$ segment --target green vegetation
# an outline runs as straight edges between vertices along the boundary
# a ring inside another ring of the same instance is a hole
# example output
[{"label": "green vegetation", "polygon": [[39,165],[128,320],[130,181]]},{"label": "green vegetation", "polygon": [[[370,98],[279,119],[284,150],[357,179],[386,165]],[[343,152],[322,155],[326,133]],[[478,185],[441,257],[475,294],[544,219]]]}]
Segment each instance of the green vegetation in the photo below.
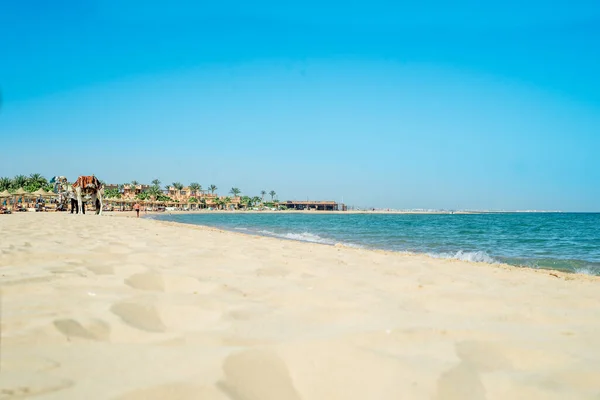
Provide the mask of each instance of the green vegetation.
[{"label": "green vegetation", "polygon": [[44,189],[46,191],[53,191],[53,185],[49,183],[47,179],[40,174],[35,173],[28,176],[22,175],[18,175],[13,178],[4,177],[0,178],[0,191],[8,190],[11,193],[21,188],[28,192],[33,192],[40,189]]},{"label": "green vegetation", "polygon": [[117,199],[121,198],[121,194],[117,188],[113,188],[109,189],[106,189],[104,192],[104,197],[107,198],[117,198]]},{"label": "green vegetation", "polygon": [[202,187],[199,183],[195,182],[191,182],[189,186],[189,189],[196,194],[198,194],[202,191]]},{"label": "green vegetation", "polygon": [[[265,202],[264,198],[267,193],[264,189],[260,191],[260,196],[240,196],[242,192],[239,188],[234,187],[228,192],[232,197],[216,198],[208,201],[217,208],[227,208],[232,202],[233,197],[240,197],[240,207],[247,209],[255,207],[263,207],[275,208],[280,206],[274,199],[277,193],[272,190],[268,193],[271,196],[271,202]],[[41,188],[47,191],[53,191],[53,185],[40,174],[35,173],[28,176],[22,175],[18,175],[12,178],[6,177],[0,177],[0,191],[7,190],[12,193],[21,188],[29,192],[33,192]],[[158,179],[154,179],[151,186],[143,192],[136,195],[134,199],[141,200],[154,200],[164,202],[180,202],[166,195],[161,189],[161,181]],[[119,184],[116,188],[105,189],[104,198],[122,199],[125,185],[133,189],[141,183],[133,179],[130,183]],[[196,182],[189,183],[189,190],[197,196],[203,193],[202,186]],[[207,199],[203,197],[190,197],[188,202],[198,204],[203,207],[207,207]],[[165,189],[172,187],[179,191],[183,189],[184,185],[179,182],[174,182],[170,185],[166,185]],[[206,191],[214,195],[218,188],[215,184],[210,184]]]}]

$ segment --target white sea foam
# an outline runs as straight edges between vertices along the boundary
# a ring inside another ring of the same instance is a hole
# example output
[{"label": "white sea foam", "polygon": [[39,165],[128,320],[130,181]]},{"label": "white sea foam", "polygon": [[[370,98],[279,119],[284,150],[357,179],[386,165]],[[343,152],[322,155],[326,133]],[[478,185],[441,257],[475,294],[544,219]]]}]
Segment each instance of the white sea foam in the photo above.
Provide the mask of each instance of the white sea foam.
[{"label": "white sea foam", "polygon": [[266,230],[261,230],[257,232],[260,234],[277,237],[293,240],[308,242],[328,244],[334,244],[335,242],[321,237],[321,236],[309,232],[297,233],[292,233],[290,232],[281,234]]},{"label": "white sea foam", "polygon": [[455,259],[463,261],[473,262],[496,263],[498,262],[485,252],[486,251],[466,252],[461,250],[455,253],[428,253],[428,255],[435,258],[450,259]]},{"label": "white sea foam", "polygon": [[593,276],[600,275],[600,269],[592,266],[588,266],[584,267],[577,267],[573,270],[577,273],[589,275]]},{"label": "white sea foam", "polygon": [[349,243],[340,242],[330,239],[324,238],[316,234],[308,232],[298,233],[286,232],[288,233],[276,233],[271,231],[265,230],[260,230],[256,233],[263,235],[287,239],[292,240],[315,243],[325,244],[332,245],[339,244],[346,247],[362,248],[362,246]]}]

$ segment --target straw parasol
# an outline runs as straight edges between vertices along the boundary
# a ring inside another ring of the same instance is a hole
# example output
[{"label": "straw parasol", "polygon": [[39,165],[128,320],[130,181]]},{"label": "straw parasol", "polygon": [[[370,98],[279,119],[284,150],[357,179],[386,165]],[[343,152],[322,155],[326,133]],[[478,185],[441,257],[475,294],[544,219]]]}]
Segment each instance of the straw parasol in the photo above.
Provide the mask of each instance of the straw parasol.
[{"label": "straw parasol", "polygon": [[32,194],[26,191],[21,187],[13,193],[12,192],[12,196],[16,199],[15,200],[16,203],[18,199],[21,198],[21,203],[24,203],[25,201],[25,196],[29,196]]},{"label": "straw parasol", "polygon": [[60,196],[56,193],[49,191],[45,191],[45,192],[42,196],[42,197],[46,197],[48,198],[52,197],[56,197]]},{"label": "straw parasol", "polygon": [[[0,192],[0,199],[9,199],[11,196],[12,198],[12,194],[7,191],[9,190],[5,190],[2,192]],[[8,200],[7,200],[7,204],[8,204]],[[0,204],[1,206],[1,202]]]},{"label": "straw parasol", "polygon": [[45,191],[45,190],[41,188],[36,191],[32,192],[31,195],[36,196],[48,197],[52,197],[56,195],[55,193]]}]

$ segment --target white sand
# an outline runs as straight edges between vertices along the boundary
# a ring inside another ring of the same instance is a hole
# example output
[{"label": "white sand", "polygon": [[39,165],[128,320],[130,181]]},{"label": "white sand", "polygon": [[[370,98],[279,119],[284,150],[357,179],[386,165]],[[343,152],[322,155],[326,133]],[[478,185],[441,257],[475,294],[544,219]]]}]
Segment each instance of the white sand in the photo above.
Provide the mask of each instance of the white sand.
[{"label": "white sand", "polygon": [[26,213],[0,216],[0,268],[2,288],[0,376],[0,399],[34,396],[38,399],[197,399],[217,400],[356,399],[600,399],[600,278],[494,266],[271,239],[132,218],[86,215]]}]

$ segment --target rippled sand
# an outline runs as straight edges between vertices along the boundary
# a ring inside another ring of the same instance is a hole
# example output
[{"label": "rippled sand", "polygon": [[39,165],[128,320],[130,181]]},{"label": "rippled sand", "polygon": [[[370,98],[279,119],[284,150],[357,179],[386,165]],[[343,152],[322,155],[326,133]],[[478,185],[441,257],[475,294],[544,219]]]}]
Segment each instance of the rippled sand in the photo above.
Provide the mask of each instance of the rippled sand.
[{"label": "rippled sand", "polygon": [[279,240],[148,220],[110,216],[26,213],[0,216],[1,330],[0,399],[16,398],[57,399],[155,399],[274,400],[297,399],[600,399],[600,278],[430,258]]}]

